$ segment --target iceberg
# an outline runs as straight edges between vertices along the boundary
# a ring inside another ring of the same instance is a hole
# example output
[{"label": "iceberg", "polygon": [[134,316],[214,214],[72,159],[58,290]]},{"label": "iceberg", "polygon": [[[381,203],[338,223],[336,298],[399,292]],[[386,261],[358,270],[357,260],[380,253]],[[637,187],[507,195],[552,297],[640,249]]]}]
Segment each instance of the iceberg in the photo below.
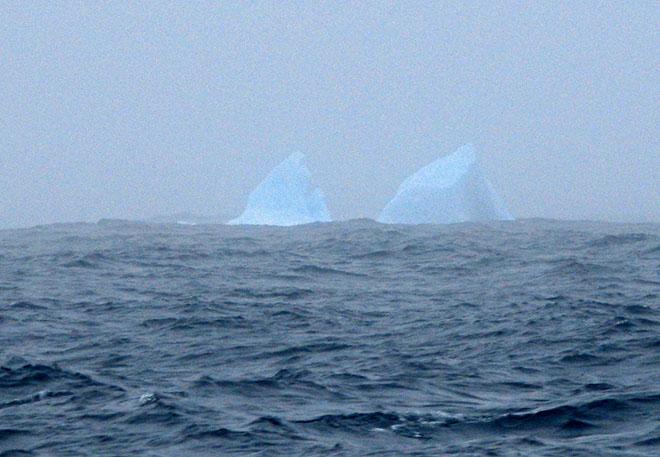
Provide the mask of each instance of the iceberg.
[{"label": "iceberg", "polygon": [[323,194],[319,188],[313,184],[311,174],[305,164],[305,156],[301,153],[294,153],[274,169],[253,191],[249,196],[245,210],[239,217],[228,222],[233,225],[243,224],[248,225],[267,225],[288,226],[318,222],[331,222]]},{"label": "iceberg", "polygon": [[418,171],[403,182],[394,198],[385,207],[377,220],[383,223],[420,224],[424,223],[443,224],[475,221],[502,220],[514,220],[505,205],[483,172],[478,154],[472,145],[467,144],[448,156],[442,157]]}]

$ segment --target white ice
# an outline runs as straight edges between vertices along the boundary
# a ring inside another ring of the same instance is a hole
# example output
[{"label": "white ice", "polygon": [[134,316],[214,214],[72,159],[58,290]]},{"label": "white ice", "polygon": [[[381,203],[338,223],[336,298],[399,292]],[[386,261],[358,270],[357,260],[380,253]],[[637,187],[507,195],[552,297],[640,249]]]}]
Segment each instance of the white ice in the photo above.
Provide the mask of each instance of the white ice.
[{"label": "white ice", "polygon": [[327,222],[331,221],[322,192],[312,181],[312,176],[305,164],[305,155],[300,153],[294,153],[274,169],[254,190],[250,195],[245,209],[241,216],[229,222],[229,224],[266,225],[288,226],[318,222]]},{"label": "white ice", "polygon": [[442,224],[475,221],[500,220],[512,220],[513,218],[485,175],[480,164],[478,155],[473,146],[468,144],[447,156],[440,158],[406,179],[401,185],[396,195],[381,212],[378,221],[385,223],[417,224],[426,223]]}]

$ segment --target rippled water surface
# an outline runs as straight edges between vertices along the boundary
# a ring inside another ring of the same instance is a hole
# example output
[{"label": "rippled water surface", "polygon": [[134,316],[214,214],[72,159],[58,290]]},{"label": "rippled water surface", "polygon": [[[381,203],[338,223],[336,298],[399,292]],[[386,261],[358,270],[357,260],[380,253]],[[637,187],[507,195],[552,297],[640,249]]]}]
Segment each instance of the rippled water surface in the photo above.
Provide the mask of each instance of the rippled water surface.
[{"label": "rippled water surface", "polygon": [[559,456],[652,456],[660,451],[660,225],[626,225],[526,220],[502,224],[404,227],[353,221],[291,228],[154,225],[111,223],[52,226],[0,232],[0,456],[219,456],[232,455],[379,456],[426,455]]}]

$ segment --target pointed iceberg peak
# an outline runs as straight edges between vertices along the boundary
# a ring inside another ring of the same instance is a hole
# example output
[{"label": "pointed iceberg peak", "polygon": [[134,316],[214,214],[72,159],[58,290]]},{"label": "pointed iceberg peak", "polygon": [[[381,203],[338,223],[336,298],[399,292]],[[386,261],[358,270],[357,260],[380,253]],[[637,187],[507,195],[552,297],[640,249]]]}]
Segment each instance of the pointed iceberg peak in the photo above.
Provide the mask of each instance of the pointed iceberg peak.
[{"label": "pointed iceberg peak", "polygon": [[421,169],[403,182],[394,198],[385,207],[378,218],[378,222],[410,224],[433,223],[441,224],[474,221],[501,220],[512,220],[513,218],[485,175],[481,167],[478,153],[470,143],[463,146],[451,154],[441,158]]},{"label": "pointed iceberg peak", "polygon": [[228,223],[231,224],[268,225],[288,226],[318,222],[327,222],[331,221],[324,197],[320,189],[313,183],[312,176],[305,163],[306,158],[304,154],[298,152],[291,155],[276,167],[272,171],[254,190],[249,196],[247,205],[242,215]]}]

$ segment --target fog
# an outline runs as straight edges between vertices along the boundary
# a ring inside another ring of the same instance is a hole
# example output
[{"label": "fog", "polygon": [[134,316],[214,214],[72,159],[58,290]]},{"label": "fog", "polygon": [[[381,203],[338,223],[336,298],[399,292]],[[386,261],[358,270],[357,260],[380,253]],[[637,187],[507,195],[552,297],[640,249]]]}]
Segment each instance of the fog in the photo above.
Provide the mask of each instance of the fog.
[{"label": "fog", "polygon": [[141,218],[184,212],[228,218],[239,214],[251,189],[278,163],[295,150],[305,153],[335,219],[375,217],[396,191],[401,181],[420,167],[470,141],[480,150],[488,174],[516,217],[642,221],[660,221],[659,75],[660,7],[657,2],[323,2],[40,2],[0,1],[0,227],[16,227],[61,221],[95,221],[101,218]]}]

